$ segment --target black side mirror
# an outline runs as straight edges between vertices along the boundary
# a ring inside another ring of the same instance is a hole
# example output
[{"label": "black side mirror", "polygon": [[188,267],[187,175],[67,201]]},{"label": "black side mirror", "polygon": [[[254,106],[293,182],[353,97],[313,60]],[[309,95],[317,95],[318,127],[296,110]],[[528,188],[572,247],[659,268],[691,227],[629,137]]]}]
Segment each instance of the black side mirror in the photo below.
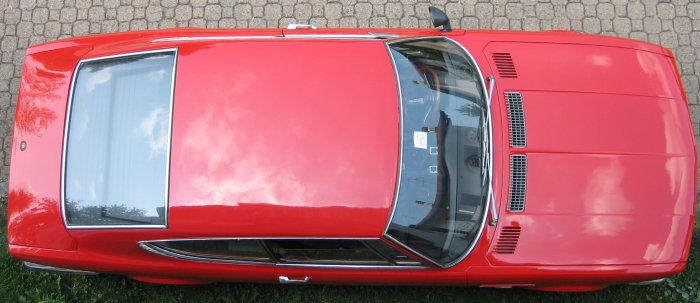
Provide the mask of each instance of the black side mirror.
[{"label": "black side mirror", "polygon": [[429,7],[429,13],[430,13],[433,26],[437,28],[438,27],[442,26],[442,32],[449,32],[452,30],[448,16],[442,11],[440,9],[433,7]]}]

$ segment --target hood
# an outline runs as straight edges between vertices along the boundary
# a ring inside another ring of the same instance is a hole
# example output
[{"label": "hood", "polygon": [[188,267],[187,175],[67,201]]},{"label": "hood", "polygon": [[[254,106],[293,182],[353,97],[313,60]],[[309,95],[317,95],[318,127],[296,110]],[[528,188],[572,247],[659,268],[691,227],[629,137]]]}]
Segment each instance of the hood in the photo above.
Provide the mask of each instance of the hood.
[{"label": "hood", "polygon": [[345,237],[379,237],[385,227],[394,195],[398,160],[399,134],[398,97],[393,68],[383,43],[374,41],[256,41],[181,44],[176,79],[170,186],[170,228],[174,231],[196,231],[204,236]]},{"label": "hood", "polygon": [[[695,147],[687,105],[671,58],[645,51],[602,46],[514,43],[489,43],[487,56],[496,53],[508,53],[517,71],[517,77],[501,78],[498,84],[501,95],[506,92],[521,92],[527,141],[524,148],[506,148],[503,161],[507,164],[512,153],[526,156],[525,208],[523,212],[505,212],[501,225],[519,227],[520,235],[517,247],[511,254],[494,254],[489,257],[498,264],[583,265],[665,263],[684,261],[687,256],[688,235],[693,223],[695,188]],[[511,173],[506,165],[504,182],[508,181]],[[508,192],[506,188],[503,203],[508,203]],[[503,120],[507,121],[504,99]]]}]

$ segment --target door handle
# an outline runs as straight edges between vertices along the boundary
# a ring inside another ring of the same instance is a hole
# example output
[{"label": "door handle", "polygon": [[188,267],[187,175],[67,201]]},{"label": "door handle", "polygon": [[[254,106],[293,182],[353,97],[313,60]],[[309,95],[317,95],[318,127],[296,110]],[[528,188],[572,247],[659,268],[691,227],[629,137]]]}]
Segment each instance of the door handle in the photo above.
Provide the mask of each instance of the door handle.
[{"label": "door handle", "polygon": [[317,27],[311,24],[302,24],[290,23],[292,24],[288,24],[287,28],[288,30],[303,29],[309,29],[316,30],[317,28]]},{"label": "door handle", "polygon": [[304,284],[310,282],[311,278],[309,277],[305,277],[302,279],[290,279],[289,277],[285,276],[279,276],[279,282],[282,284]]}]

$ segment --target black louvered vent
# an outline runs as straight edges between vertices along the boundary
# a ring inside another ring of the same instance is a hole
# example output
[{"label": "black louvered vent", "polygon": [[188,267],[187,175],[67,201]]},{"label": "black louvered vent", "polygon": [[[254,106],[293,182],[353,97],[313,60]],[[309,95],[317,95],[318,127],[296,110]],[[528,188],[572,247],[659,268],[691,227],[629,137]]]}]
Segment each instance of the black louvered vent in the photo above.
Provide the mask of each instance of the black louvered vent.
[{"label": "black louvered vent", "polygon": [[519,238],[521,231],[521,227],[517,226],[507,226],[502,229],[499,237],[496,244],[495,249],[495,254],[514,254],[516,249]]},{"label": "black louvered vent", "polygon": [[519,154],[512,154],[510,160],[510,175],[509,198],[507,210],[513,212],[524,212],[525,202],[527,171],[527,160],[525,155]]},{"label": "black louvered vent", "polygon": [[509,131],[509,138],[510,146],[516,148],[522,148],[526,147],[526,128],[522,95],[518,92],[505,92]]},{"label": "black louvered vent", "polygon": [[493,53],[492,55],[500,76],[502,78],[516,78],[518,77],[516,69],[512,58],[510,53]]}]

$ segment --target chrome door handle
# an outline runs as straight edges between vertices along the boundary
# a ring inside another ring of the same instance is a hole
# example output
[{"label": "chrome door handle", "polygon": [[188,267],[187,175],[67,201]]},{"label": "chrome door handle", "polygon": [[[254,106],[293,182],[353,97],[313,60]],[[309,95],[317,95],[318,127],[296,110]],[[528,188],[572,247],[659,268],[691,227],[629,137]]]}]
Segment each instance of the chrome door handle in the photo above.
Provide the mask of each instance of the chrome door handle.
[{"label": "chrome door handle", "polygon": [[317,27],[311,24],[300,24],[290,23],[292,24],[288,24],[287,29],[290,30],[306,28],[307,29],[313,29],[313,30],[317,29]]},{"label": "chrome door handle", "polygon": [[282,284],[304,284],[310,282],[311,278],[309,277],[305,277],[302,279],[290,279],[289,277],[285,276],[279,276],[279,282]]}]

